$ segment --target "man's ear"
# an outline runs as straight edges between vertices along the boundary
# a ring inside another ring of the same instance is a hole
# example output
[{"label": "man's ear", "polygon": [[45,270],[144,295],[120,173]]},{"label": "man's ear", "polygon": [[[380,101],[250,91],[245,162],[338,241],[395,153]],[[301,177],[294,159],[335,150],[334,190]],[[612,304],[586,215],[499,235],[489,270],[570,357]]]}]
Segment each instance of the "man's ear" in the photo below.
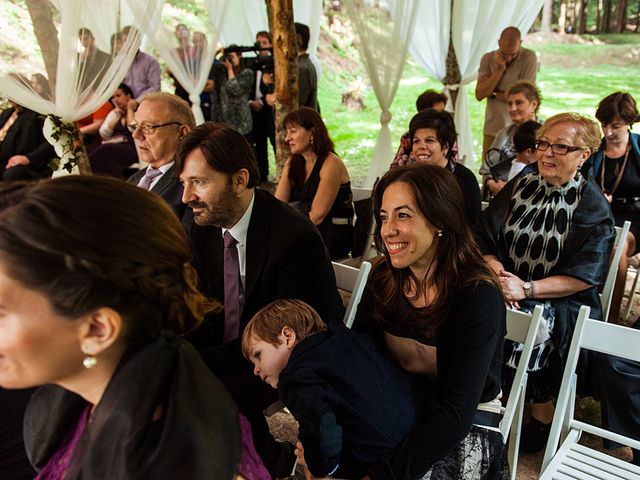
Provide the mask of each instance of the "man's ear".
[{"label": "man's ear", "polygon": [[294,330],[287,326],[282,328],[281,334],[285,340],[285,344],[288,349],[292,349],[298,342],[298,338]]},{"label": "man's ear", "polygon": [[123,328],[123,320],[121,315],[112,308],[103,307],[94,311],[87,316],[81,328],[80,337],[82,351],[88,355],[97,356],[106,351],[122,336]]},{"label": "man's ear", "polygon": [[233,174],[232,179],[233,188],[236,194],[240,193],[244,190],[248,188],[249,178],[249,173],[247,169],[243,168],[237,172]]},{"label": "man's ear", "polygon": [[182,138],[191,131],[191,128],[187,125],[183,125],[185,124],[179,126],[179,136],[180,140]]}]

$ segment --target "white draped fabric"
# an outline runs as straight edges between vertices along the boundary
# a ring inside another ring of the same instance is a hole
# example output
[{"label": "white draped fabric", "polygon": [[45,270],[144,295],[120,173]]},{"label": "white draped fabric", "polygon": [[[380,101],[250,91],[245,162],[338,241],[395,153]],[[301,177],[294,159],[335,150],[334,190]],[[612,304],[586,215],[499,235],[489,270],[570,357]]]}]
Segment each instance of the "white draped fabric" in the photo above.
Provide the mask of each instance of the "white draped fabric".
[{"label": "white draped fabric", "polygon": [[372,185],[376,178],[386,170],[392,159],[391,135],[389,128],[391,117],[390,107],[395,96],[406,60],[408,46],[416,19],[417,0],[389,0],[385,6],[371,0],[347,0],[345,3],[348,15],[353,26],[361,58],[381,109],[380,121],[381,127],[373,153],[367,179],[367,185]]},{"label": "white draped fabric", "polygon": [[496,48],[499,35],[504,28],[511,25],[516,26],[525,34],[529,30],[541,8],[544,0],[516,0],[509,2],[498,0],[478,2],[474,0],[454,0],[452,9],[451,0],[424,0],[419,3],[417,14],[418,18],[436,19],[433,21],[421,21],[416,24],[410,43],[409,52],[419,65],[425,69],[428,74],[442,82],[446,74],[446,61],[449,45],[449,33],[450,31],[462,78],[461,85],[444,85],[444,92],[451,98],[451,90],[459,91],[455,107],[448,105],[448,109],[453,109],[458,135],[458,146],[461,158],[466,157],[467,162],[473,162],[473,143],[469,121],[468,98],[464,86],[476,80],[480,61],[483,54]]},{"label": "white draped fabric", "polygon": [[[118,9],[95,8],[96,4],[82,0],[57,0],[51,3],[54,24],[58,24],[57,39],[51,39],[52,43],[58,42],[58,49],[55,56],[56,64],[56,80],[54,85],[49,85],[51,93],[38,94],[29,82],[29,77],[37,73],[43,75],[50,84],[46,74],[44,58],[39,51],[36,55],[7,62],[5,58],[2,64],[13,67],[0,73],[0,93],[21,105],[42,114],[53,114],[65,122],[73,122],[85,117],[95,111],[109,99],[125,75],[136,52],[139,35],[130,35],[123,47],[117,54],[111,52],[110,46],[104,48],[104,42],[95,42],[96,48],[81,45],[78,34],[81,28],[90,28],[100,24],[113,26],[113,31],[101,30],[101,38],[109,38],[118,23]],[[143,30],[155,10],[159,8],[160,0],[122,0],[139,13],[131,26]],[[62,142],[48,137],[58,153],[62,152]],[[11,49],[0,47],[0,59]],[[45,135],[50,134],[50,122],[45,128]],[[26,31],[34,32],[34,26],[29,26]]]},{"label": "white draped fabric", "polygon": [[[233,3],[226,0],[206,0],[206,6],[208,13],[208,20],[204,29],[205,40],[203,45],[195,45],[191,43],[191,32],[187,33],[182,42],[177,38],[178,31],[171,31],[162,23],[155,28],[147,28],[143,31],[149,39],[150,43],[164,60],[174,77],[189,94],[189,98],[197,124],[204,123],[204,117],[200,105],[200,94],[204,88],[212,65],[219,40],[222,27],[227,19],[227,3]],[[134,9],[134,16],[139,15]]]}]

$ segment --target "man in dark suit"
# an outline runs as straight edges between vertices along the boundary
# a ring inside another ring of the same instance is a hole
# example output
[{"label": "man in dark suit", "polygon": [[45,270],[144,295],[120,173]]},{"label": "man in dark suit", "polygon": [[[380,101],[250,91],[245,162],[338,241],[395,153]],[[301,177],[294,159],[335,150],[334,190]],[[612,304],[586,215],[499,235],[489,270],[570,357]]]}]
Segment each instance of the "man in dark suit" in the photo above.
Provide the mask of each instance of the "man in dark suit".
[{"label": "man in dark suit", "polygon": [[128,181],[159,195],[171,206],[181,220],[186,229],[190,228],[191,220],[191,210],[181,201],[183,190],[182,186],[178,180],[174,160],[176,149],[180,139],[195,127],[195,119],[188,103],[173,94],[153,92],[144,96],[135,112],[132,133],[135,143],[139,160],[148,163],[148,167],[132,175]]},{"label": "man in dark suit", "polygon": [[[261,183],[268,181],[269,166],[268,161],[268,141],[270,141],[275,154],[275,122],[273,108],[267,100],[267,96],[273,93],[273,70],[269,71],[256,70],[255,74],[255,81],[252,98],[248,103],[252,111],[253,125],[253,135],[256,155],[260,176]],[[270,32],[265,31],[261,31],[256,34],[256,45],[263,49],[258,52],[260,57],[267,58],[271,56],[271,51],[266,49],[272,48],[272,37]]]},{"label": "man in dark suit", "polygon": [[176,163],[184,189],[183,200],[193,211],[195,223],[191,231],[195,265],[205,294],[224,303],[225,312],[209,319],[206,325],[191,338],[200,347],[204,358],[230,392],[242,412],[251,421],[256,448],[274,476],[283,476],[292,465],[291,449],[275,442],[269,433],[262,410],[277,399],[274,392],[253,375],[251,365],[241,354],[240,341],[243,329],[254,314],[273,300],[284,298],[300,299],[312,305],[326,322],[340,322],[344,311],[327,251],[319,232],[308,220],[264,190],[255,189],[260,179],[252,148],[242,135],[224,124],[207,123],[197,127],[182,140],[176,153]]}]

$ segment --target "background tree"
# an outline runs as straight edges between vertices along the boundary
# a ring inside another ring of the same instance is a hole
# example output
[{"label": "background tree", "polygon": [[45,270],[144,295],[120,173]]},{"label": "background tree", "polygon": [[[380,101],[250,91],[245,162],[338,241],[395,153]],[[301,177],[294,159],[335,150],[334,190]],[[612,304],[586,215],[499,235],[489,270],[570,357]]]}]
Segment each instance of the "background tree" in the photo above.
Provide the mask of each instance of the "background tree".
[{"label": "background tree", "polygon": [[283,119],[288,113],[298,109],[298,84],[297,63],[298,47],[294,24],[292,0],[266,0],[270,29],[273,39],[273,50],[275,69],[275,93],[277,99],[275,103],[276,151],[276,159],[277,177],[279,178],[289,153],[288,147],[285,141],[285,133],[283,125]]},{"label": "background tree", "polygon": [[541,32],[550,33],[552,30],[553,5],[553,0],[545,0],[542,12]]}]

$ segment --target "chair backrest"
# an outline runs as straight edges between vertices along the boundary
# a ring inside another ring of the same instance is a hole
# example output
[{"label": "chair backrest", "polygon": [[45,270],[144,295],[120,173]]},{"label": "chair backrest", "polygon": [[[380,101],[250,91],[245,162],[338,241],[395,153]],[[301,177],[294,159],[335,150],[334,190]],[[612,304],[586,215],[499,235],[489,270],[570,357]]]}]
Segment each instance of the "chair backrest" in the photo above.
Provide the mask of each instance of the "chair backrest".
[{"label": "chair backrest", "polygon": [[623,252],[623,248],[619,248],[623,243],[625,241],[630,228],[630,221],[625,221],[622,227],[615,227],[616,231],[616,236],[613,248],[613,254],[600,298],[603,312],[603,320],[607,323],[611,304],[613,291],[620,261]]},{"label": "chair backrest", "polygon": [[353,267],[339,263],[332,262],[338,288],[351,293],[351,297],[347,306],[343,321],[348,328],[351,328],[367,281],[368,276],[371,270],[371,263],[363,261],[358,268]]},{"label": "chair backrest", "polygon": [[353,201],[355,201],[367,199],[371,197],[372,193],[372,189],[370,188],[362,188],[352,187],[351,189],[352,193]]},{"label": "chair backrest", "polygon": [[527,369],[540,323],[542,318],[543,309],[542,305],[537,305],[532,313],[523,312],[518,310],[508,309],[506,321],[507,325],[507,333],[505,338],[520,343],[524,344],[523,350],[520,358],[503,417],[500,423],[500,429],[504,438],[507,438],[516,408],[520,398],[520,395],[524,393],[518,390],[526,380]]},{"label": "chair backrest", "polygon": [[511,478],[515,480],[517,466],[520,432],[522,423],[527,377],[527,370],[543,312],[543,305],[537,305],[532,313],[528,313],[508,308],[506,320],[507,331],[506,338],[524,345],[509,394],[507,403],[503,413],[503,417],[500,423],[500,430],[505,441],[509,438],[509,452],[508,456],[511,472]]},{"label": "chair backrest", "polygon": [[[620,442],[621,436],[600,428],[573,420],[576,378],[576,369],[581,350],[585,349],[622,358],[640,362],[640,330],[595,320],[589,318],[590,308],[583,305],[580,310],[573,335],[562,380],[548,442],[545,452],[541,472],[546,469],[557,450],[562,435],[566,435],[567,429],[577,425],[593,434]],[[640,448],[640,443],[631,439],[627,439],[636,449]]]}]

